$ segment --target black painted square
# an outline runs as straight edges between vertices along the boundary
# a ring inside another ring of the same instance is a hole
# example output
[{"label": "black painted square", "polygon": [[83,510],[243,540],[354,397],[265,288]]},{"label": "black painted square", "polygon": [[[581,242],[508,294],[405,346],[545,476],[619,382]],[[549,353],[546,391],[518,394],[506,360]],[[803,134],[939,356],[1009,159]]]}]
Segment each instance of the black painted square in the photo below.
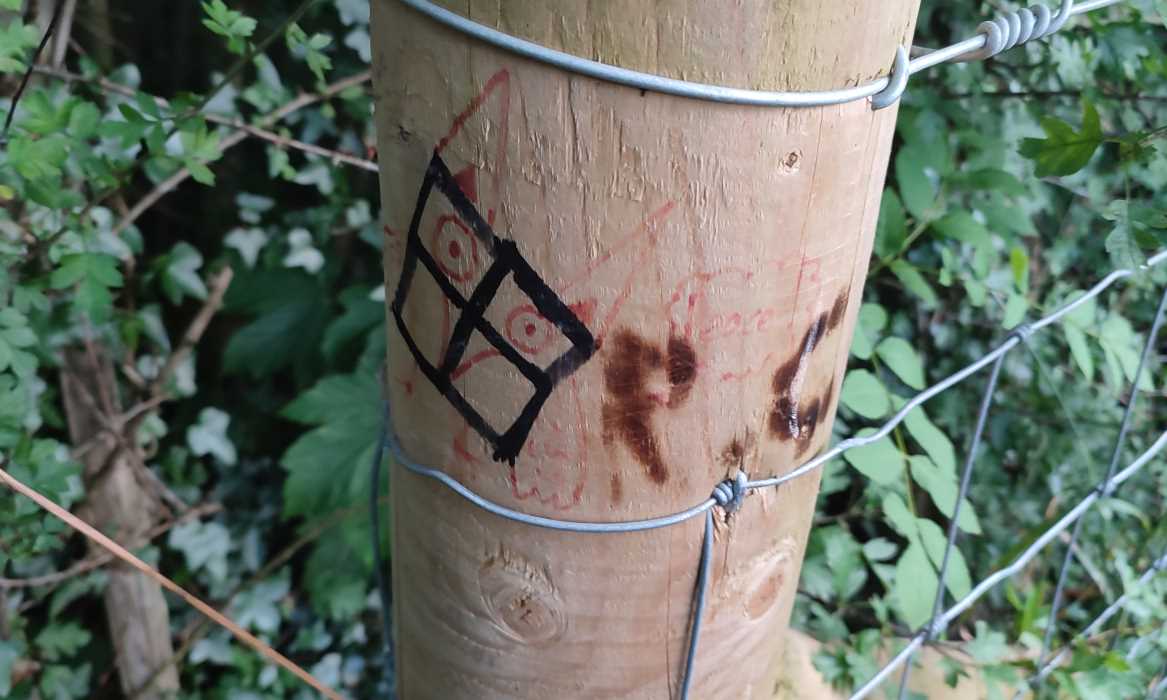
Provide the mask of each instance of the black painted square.
[{"label": "black painted square", "polygon": [[[587,328],[521,255],[514,241],[499,238],[459,186],[440,156],[435,153],[428,167],[411,220],[401,276],[391,307],[398,329],[423,373],[459,412],[471,427],[494,447],[493,458],[513,465],[542,407],[558,383],[587,361],[596,351],[595,339]],[[452,375],[464,355],[471,336],[475,329],[532,384],[533,393],[516,418],[504,429],[498,430],[467,401],[453,384]],[[492,263],[467,297],[460,292],[423,245],[419,230],[426,207],[435,192],[447,201],[489,253]],[[529,299],[538,312],[555,326],[571,346],[544,369],[527,360],[485,317],[485,312],[508,275]],[[404,320],[402,312],[419,262],[435,280],[445,296],[461,312],[452,329],[446,352],[439,367],[430,362],[419,349]]]}]

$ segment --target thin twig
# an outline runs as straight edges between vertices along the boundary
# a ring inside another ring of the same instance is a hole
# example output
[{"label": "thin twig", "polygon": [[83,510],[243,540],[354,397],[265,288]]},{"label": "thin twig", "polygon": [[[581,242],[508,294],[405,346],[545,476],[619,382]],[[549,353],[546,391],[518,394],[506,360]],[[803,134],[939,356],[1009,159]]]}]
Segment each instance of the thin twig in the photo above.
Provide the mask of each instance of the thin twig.
[{"label": "thin twig", "polygon": [[[54,586],[101,567],[112,561],[115,557],[109,553],[102,554],[84,559],[66,569],[49,574],[25,578],[0,578],[0,590],[49,586]],[[145,534],[144,541],[150,541],[179,525],[189,521],[220,512],[223,508],[222,504],[213,502],[197,505],[187,509],[177,517],[155,527]],[[35,603],[40,601],[29,601]]]},{"label": "thin twig", "polygon": [[240,641],[267,660],[277,664],[331,700],[343,700],[341,695],[324,684],[311,674],[247,630],[167,577],[87,522],[82,520],[39,492],[7,473],[8,457],[0,454],[0,481],[21,495],[31,500],[48,513],[114,555],[123,562],[174,594],[219,625],[225,628]]},{"label": "thin twig", "polygon": [[[371,172],[378,172],[379,168],[376,162],[346,152],[328,148],[284,136],[262,127],[249,124],[241,120],[207,112],[204,117],[207,121],[234,129],[246,131],[249,135],[281,147],[321,156],[335,162],[347,164]],[[93,78],[69,71],[42,66],[38,66],[34,70],[39,74],[55,78],[68,82],[79,82],[94,85],[104,92],[117,94],[128,97],[134,97],[136,93],[132,88],[98,77]],[[155,103],[161,108],[168,109],[170,102],[163,98],[154,96]]]},{"label": "thin twig", "polygon": [[52,17],[38,46],[34,53],[17,89],[12,98],[3,128],[0,132],[0,143],[6,143],[8,132],[14,118],[17,105],[26,89],[41,54],[51,38],[60,19],[66,0],[57,0]]},{"label": "thin twig", "polygon": [[221,78],[200,100],[185,116],[192,116],[200,111],[227,85],[241,73],[279,37],[284,34],[291,25],[298,21],[309,8],[320,0],[305,0],[271,32],[257,44],[249,46],[239,60],[233,64]]},{"label": "thin twig", "polygon": [[[319,520],[299,537],[269,560],[248,579],[238,584],[226,597],[227,602],[220,607],[228,608],[232,600],[240,593],[271,575],[301,549],[316,540],[329,530],[361,510],[363,506],[352,506],[335,511]],[[211,623],[207,618],[199,618],[189,630],[182,635],[182,642],[171,658],[154,670],[138,689],[128,695],[128,700],[136,700],[151,689],[156,679],[168,668],[179,663],[193,647],[207,632]],[[388,503],[388,498],[384,497],[383,502]]]},{"label": "thin twig", "polygon": [[191,353],[202,337],[213,316],[221,308],[224,296],[231,282],[234,273],[232,267],[223,267],[210,281],[208,295],[201,308],[189,325],[178,346],[169,356],[157,376],[150,385],[150,401],[166,395],[166,386],[177,369]]},{"label": "thin twig", "polygon": [[[351,87],[362,84],[370,79],[371,75],[369,70],[333,83],[318,93],[302,94],[259,120],[256,125],[260,130],[269,127],[293,112],[315,103],[329,98]],[[115,236],[119,234],[132,224],[164,196],[190,177],[190,171],[186,168],[182,168],[160,183],[150,192],[132,206],[125,216],[117,224],[112,231]],[[238,129],[221,141],[219,145],[220,153],[233,147],[244,140],[249,135],[246,130]]]}]

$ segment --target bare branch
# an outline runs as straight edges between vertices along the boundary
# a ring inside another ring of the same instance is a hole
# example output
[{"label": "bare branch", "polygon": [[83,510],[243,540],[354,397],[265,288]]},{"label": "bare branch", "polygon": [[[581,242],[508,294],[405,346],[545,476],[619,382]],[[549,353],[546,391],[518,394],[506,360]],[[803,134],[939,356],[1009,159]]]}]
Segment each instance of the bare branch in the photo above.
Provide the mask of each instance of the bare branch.
[{"label": "bare branch", "polygon": [[[365,71],[332,84],[317,93],[302,94],[259,120],[255,126],[260,129],[266,129],[292,113],[317,102],[327,99],[353,86],[362,84],[370,79],[371,75],[370,71]],[[164,196],[175,189],[190,177],[190,170],[182,168],[159,184],[150,192],[132,206],[129,211],[114,227],[113,234],[118,235],[127,227],[131,225]],[[249,134],[247,130],[238,127],[235,132],[224,138],[219,145],[220,151],[226,151],[246,139]]]},{"label": "bare branch", "polygon": [[[208,297],[185,332],[179,345],[170,355],[150,386],[151,401],[166,395],[166,385],[177,369],[198,343],[214,315],[221,308],[224,296],[231,282],[234,273],[232,268],[224,266],[210,281]],[[134,412],[137,406],[129,412]]]},{"label": "bare branch", "polygon": [[[0,578],[0,590],[58,585],[78,576],[106,565],[115,558],[112,554],[105,553],[84,559],[66,569],[49,574],[26,578]],[[194,519],[198,519],[221,511],[223,507],[220,503],[205,503],[190,508],[177,517],[157,526],[148,532],[145,537],[146,541],[152,540],[176,526]]]}]

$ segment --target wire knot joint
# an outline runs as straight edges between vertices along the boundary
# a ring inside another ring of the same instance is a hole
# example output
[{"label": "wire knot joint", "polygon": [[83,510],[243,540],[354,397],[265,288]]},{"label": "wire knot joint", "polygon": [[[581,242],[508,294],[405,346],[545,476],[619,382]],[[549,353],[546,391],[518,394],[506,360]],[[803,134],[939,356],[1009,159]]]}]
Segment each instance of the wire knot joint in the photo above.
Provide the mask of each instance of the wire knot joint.
[{"label": "wire knot joint", "polygon": [[874,110],[883,109],[897,103],[906,90],[910,71],[910,64],[908,50],[903,46],[898,46],[896,52],[894,63],[885,88],[871,97],[871,105]]},{"label": "wire knot joint", "polygon": [[1048,6],[1040,5],[1002,14],[994,20],[982,22],[976,31],[985,36],[985,43],[983,47],[962,57],[961,61],[984,60],[1029,41],[1046,37],[1060,30],[1067,22],[1071,14],[1074,4],[1073,0],[1063,0],[1056,15],[1052,14]]},{"label": "wire knot joint", "polygon": [[748,478],[744,471],[738,470],[735,476],[720,483],[713,489],[712,498],[728,513],[734,513],[739,509],[748,490]]},{"label": "wire knot joint", "polygon": [[946,632],[947,626],[942,616],[937,616],[929,622],[923,631],[925,635],[925,642],[939,638]]},{"label": "wire knot joint", "polygon": [[1017,338],[1020,344],[1024,344],[1032,336],[1035,330],[1031,323],[1020,323],[1012,329],[1008,336],[1010,338]]}]

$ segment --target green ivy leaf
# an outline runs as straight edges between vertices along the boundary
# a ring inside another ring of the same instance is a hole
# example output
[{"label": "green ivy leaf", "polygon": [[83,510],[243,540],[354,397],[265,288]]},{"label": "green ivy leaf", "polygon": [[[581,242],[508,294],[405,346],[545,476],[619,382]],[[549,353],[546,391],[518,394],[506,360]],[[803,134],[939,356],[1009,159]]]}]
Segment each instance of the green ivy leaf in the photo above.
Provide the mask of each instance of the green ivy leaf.
[{"label": "green ivy leaf", "polygon": [[[330,314],[328,295],[324,294],[317,280],[301,272],[278,270],[262,270],[254,273],[237,275],[228,291],[227,302],[228,309],[258,314],[257,318],[233,334],[224,353],[225,370],[229,373],[245,373],[256,378],[266,377],[288,366],[307,372],[318,363],[321,338]],[[271,295],[270,289],[281,289],[280,295]],[[297,343],[288,344],[286,338],[297,338]]]},{"label": "green ivy leaf", "polygon": [[30,180],[34,180],[59,177],[68,154],[68,139],[59,133],[33,140],[23,137],[13,137],[8,145],[8,160],[20,175]]},{"label": "green ivy leaf", "polygon": [[1014,285],[1017,290],[1022,293],[1028,293],[1029,289],[1029,256],[1024,247],[1016,246],[1010,250],[1010,268],[1013,274]]},{"label": "green ivy leaf", "polygon": [[198,274],[203,264],[203,257],[196,248],[184,241],[176,244],[169,254],[163,258],[161,280],[164,291],[173,304],[179,304],[185,295],[201,300],[206,300],[208,291],[203,280]]},{"label": "green ivy leaf", "polygon": [[890,264],[889,268],[907,290],[921,299],[927,307],[933,307],[937,305],[938,299],[934,291],[918,270],[905,260],[899,259]]},{"label": "green ivy leaf", "polygon": [[885,538],[878,537],[867,541],[863,545],[863,553],[866,559],[870,562],[882,562],[887,560],[894,556],[898,549],[895,543]]},{"label": "green ivy leaf", "polygon": [[992,243],[991,237],[987,228],[966,211],[960,211],[947,214],[933,222],[931,226],[936,232],[945,237],[967,243],[976,247],[991,247]]},{"label": "green ivy leaf", "polygon": [[124,281],[118,267],[117,259],[108,255],[96,253],[79,253],[68,255],[62,258],[58,267],[50,276],[50,285],[55,289],[62,289],[76,285],[76,289],[73,299],[74,305],[95,320],[105,320],[112,312],[112,296],[109,289],[120,287]]},{"label": "green ivy leaf", "polygon": [[1083,100],[1082,128],[1078,131],[1065,122],[1054,117],[1042,118],[1041,125],[1046,135],[1045,139],[1027,138],[1023,140],[1020,149],[1021,154],[1035,161],[1037,177],[1072,175],[1085,167],[1104,140],[1098,113],[1091,101]]},{"label": "green ivy leaf", "polygon": [[854,330],[851,351],[856,357],[866,360],[873,356],[875,339],[877,339],[887,325],[888,317],[887,312],[880,305],[872,303],[864,303],[860,308],[856,325]]},{"label": "green ivy leaf", "polygon": [[913,541],[907,547],[897,562],[895,568],[894,597],[904,622],[913,629],[920,627],[930,619],[938,586],[938,578],[922,545],[917,541]]},{"label": "green ivy leaf", "polygon": [[[945,433],[935,426],[929,419],[922,406],[918,406],[908,413],[904,421],[904,425],[908,433],[920,446],[937,466],[954,478],[956,474],[956,460],[955,449]],[[901,407],[897,405],[897,410]]]},{"label": "green ivy leaf", "polygon": [[[868,445],[848,450],[843,453],[844,459],[862,474],[877,484],[886,485],[894,482],[899,479],[905,465],[904,457],[889,437],[886,436]],[[856,436],[863,437],[874,433],[875,429],[865,429],[858,432]]]},{"label": "green ivy leaf", "polygon": [[883,417],[890,410],[891,402],[890,397],[886,389],[876,376],[869,371],[860,369],[849,372],[844,381],[840,395],[840,400],[847,408],[868,419],[877,419]]},{"label": "green ivy leaf", "polygon": [[199,412],[198,422],[188,428],[186,437],[188,445],[193,453],[199,456],[212,455],[222,463],[226,465],[234,465],[237,460],[237,454],[235,446],[227,434],[228,429],[231,419],[230,415],[216,408],[208,407]]},{"label": "green ivy leaf", "polygon": [[188,568],[195,572],[204,571],[216,582],[225,581],[228,571],[228,556],[232,547],[230,532],[225,526],[217,522],[190,521],[176,526],[169,532],[167,545],[183,554]]},{"label": "green ivy leaf", "polygon": [[899,253],[903,247],[907,236],[907,229],[904,208],[898,196],[890,187],[883,192],[877,224],[874,246],[875,254],[882,259],[889,259]]},{"label": "green ivy leaf", "polygon": [[0,696],[7,697],[12,690],[11,677],[11,672],[16,661],[23,656],[25,649],[25,644],[18,639],[0,639]]},{"label": "green ivy leaf", "polygon": [[285,567],[276,576],[265,579],[239,592],[231,601],[230,612],[232,619],[241,626],[256,632],[269,635],[277,633],[281,627],[282,617],[280,609],[280,602],[291,590],[289,570]]},{"label": "green ivy leaf", "polygon": [[1002,324],[1003,328],[1007,329],[1011,329],[1017,326],[1024,318],[1029,306],[1027,298],[1022,294],[1015,292],[1010,292],[1005,306]]},{"label": "green ivy leaf", "polygon": [[1087,382],[1093,381],[1095,370],[1094,359],[1087,340],[1087,335],[1078,327],[1066,322],[1062,329],[1073,358]]},{"label": "green ivy leaf", "polygon": [[58,661],[73,654],[91,640],[91,634],[79,625],[71,622],[66,623],[56,622],[45,627],[35,638],[35,644],[43,658],[52,661]]},{"label": "green ivy leaf", "polygon": [[902,381],[910,387],[919,390],[925,388],[925,378],[923,364],[912,345],[904,339],[894,336],[883,339],[875,349],[876,354]]},{"label": "green ivy leaf", "polygon": [[213,0],[201,4],[206,16],[202,21],[203,25],[215,34],[226,37],[228,49],[237,54],[242,54],[246,47],[246,39],[252,35],[257,25],[257,21],[240,12],[232,10],[221,0]]},{"label": "green ivy leaf", "polygon": [[340,355],[341,351],[350,346],[367,332],[382,325],[385,318],[385,304],[368,299],[368,288],[364,286],[348,288],[341,295],[341,301],[345,308],[345,312],[330,324],[325,332],[321,351],[329,361],[335,361]]},{"label": "green ivy leaf", "polygon": [[[937,523],[925,518],[917,518],[916,522],[920,540],[937,573],[942,565],[944,553],[947,548],[947,536]],[[954,546],[950,553],[945,579],[946,587],[955,599],[960,599],[967,595],[971,589],[971,576],[960,550]]]},{"label": "green ivy leaf", "polygon": [[1004,659],[1010,650],[1007,643],[1007,639],[1004,633],[991,629],[984,620],[976,620],[975,625],[975,638],[964,645],[964,650],[975,660],[983,664],[994,664]]},{"label": "green ivy leaf", "polygon": [[[26,68],[23,58],[26,51],[39,43],[39,33],[35,25],[25,25],[19,18],[15,18],[4,28],[0,30],[0,73],[12,73],[23,72]],[[20,10],[20,0],[7,0],[17,3],[16,11]]]},{"label": "green ivy leaf", "polygon": [[1021,196],[1026,194],[1027,190],[1024,184],[1014,175],[1007,171],[995,168],[984,168],[960,174],[955,183],[967,189],[996,191],[1011,196]]},{"label": "green ivy leaf", "polygon": [[353,519],[325,534],[309,556],[304,572],[306,586],[313,605],[335,621],[351,620],[365,608],[372,563],[369,554],[369,536],[367,522]]},{"label": "green ivy leaf", "polygon": [[1111,231],[1105,239],[1105,248],[1110,257],[1113,265],[1117,268],[1136,269],[1145,262],[1146,258],[1136,240],[1128,221],[1124,218],[1115,222]]},{"label": "green ivy leaf", "polygon": [[895,162],[895,170],[896,180],[904,207],[917,219],[926,220],[932,216],[937,197],[937,190],[925,171],[927,159],[914,148],[903,148],[898,153]]},{"label": "green ivy leaf", "polygon": [[[926,456],[914,455],[909,458],[910,472],[914,481],[927,492],[939,511],[947,518],[952,518],[959,488],[956,474],[947,472],[937,466]],[[957,526],[962,530],[971,534],[981,534],[982,530],[971,503],[966,499],[962,501]]]}]

